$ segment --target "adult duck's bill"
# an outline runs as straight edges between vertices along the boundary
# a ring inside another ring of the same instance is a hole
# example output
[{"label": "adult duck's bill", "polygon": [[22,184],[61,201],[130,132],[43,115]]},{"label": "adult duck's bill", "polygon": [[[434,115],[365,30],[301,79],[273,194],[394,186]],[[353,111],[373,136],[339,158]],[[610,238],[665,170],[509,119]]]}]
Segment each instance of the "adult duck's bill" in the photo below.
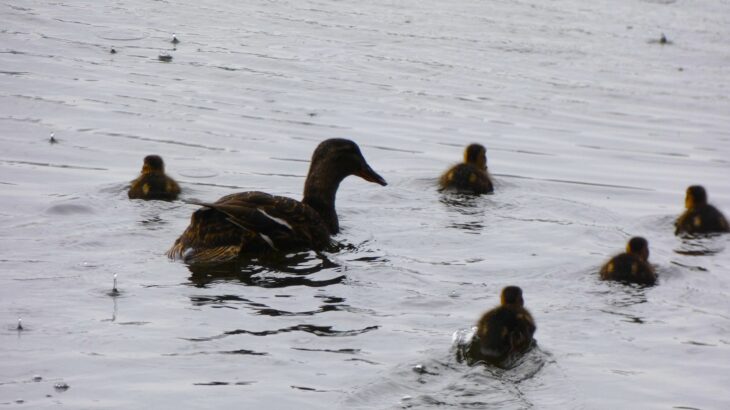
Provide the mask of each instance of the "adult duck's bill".
[{"label": "adult duck's bill", "polygon": [[355,173],[358,176],[369,182],[380,184],[382,186],[386,186],[387,182],[366,163],[363,163],[361,170]]}]

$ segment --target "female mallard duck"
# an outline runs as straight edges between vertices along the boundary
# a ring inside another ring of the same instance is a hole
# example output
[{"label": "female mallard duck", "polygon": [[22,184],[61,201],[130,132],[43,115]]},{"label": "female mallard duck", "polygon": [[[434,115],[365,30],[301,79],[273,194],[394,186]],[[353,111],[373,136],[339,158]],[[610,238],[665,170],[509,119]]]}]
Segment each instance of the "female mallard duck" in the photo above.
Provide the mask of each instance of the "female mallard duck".
[{"label": "female mallard duck", "polygon": [[441,176],[439,183],[442,190],[449,189],[476,194],[481,194],[493,192],[493,185],[487,170],[486,148],[480,144],[473,143],[466,147],[464,154],[464,162],[456,165],[451,168]]},{"label": "female mallard duck", "polygon": [[533,317],[524,307],[524,302],[521,288],[514,286],[506,286],[501,293],[501,305],[494,308],[484,313],[477,323],[477,329],[467,354],[467,360],[471,363],[479,361],[485,361],[499,365],[505,361],[529,350],[534,344],[533,336],[536,330]]},{"label": "female mallard duck", "polygon": [[647,240],[641,237],[633,237],[628,242],[626,248],[626,252],[615,256],[608,261],[600,270],[600,277],[604,280],[611,280],[627,282],[645,285],[653,285],[656,281],[656,275],[653,267],[648,263],[649,249]]},{"label": "female mallard duck", "polygon": [[356,175],[370,182],[387,185],[386,181],[368,165],[359,148],[353,141],[342,139],[328,139],[319,144],[313,154],[304,189],[302,201],[255,191],[238,193],[225,196],[213,203],[191,202],[203,206],[193,213],[190,224],[167,253],[170,258],[183,260],[189,263],[215,263],[228,261],[237,258],[240,253],[259,253],[274,250],[308,249],[321,250],[329,244],[330,236],[339,232],[339,225],[335,207],[335,196],[341,181],[349,175]]},{"label": "female mallard duck", "polygon": [[721,212],[707,202],[707,194],[704,188],[698,185],[694,185],[687,188],[685,200],[686,211],[676,220],[675,225],[676,229],[674,234],[696,234],[715,233],[730,232],[729,224]]},{"label": "female mallard duck", "polygon": [[141,175],[132,182],[128,194],[129,199],[141,199],[150,200],[154,199],[163,200],[172,200],[176,199],[180,192],[180,187],[174,180],[165,174],[164,169],[164,163],[161,157],[156,155],[150,155],[145,157],[141,173]]}]

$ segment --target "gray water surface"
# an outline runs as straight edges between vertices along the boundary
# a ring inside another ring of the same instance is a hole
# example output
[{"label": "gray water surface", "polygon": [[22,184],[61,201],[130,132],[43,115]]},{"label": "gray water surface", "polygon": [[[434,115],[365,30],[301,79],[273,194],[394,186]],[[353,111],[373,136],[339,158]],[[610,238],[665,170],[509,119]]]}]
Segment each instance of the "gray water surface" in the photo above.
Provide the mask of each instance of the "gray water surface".
[{"label": "gray water surface", "polygon": [[[0,1],[0,402],[4,407],[96,409],[154,408],[382,408],[725,409],[730,407],[730,259],[727,236],[685,241],[673,236],[672,220],[682,211],[685,187],[703,183],[715,205],[729,213],[730,5],[727,1],[397,1],[20,1]],[[322,258],[308,252],[291,256],[286,268],[256,263],[235,270],[197,271],[163,256],[197,207],[182,202],[128,201],[125,186],[138,174],[144,155],[159,153],[183,188],[183,199],[213,200],[229,193],[255,189],[299,199],[311,152],[322,139],[351,137],[389,185],[383,188],[351,176],[339,190],[340,248]],[[536,322],[539,346],[509,370],[459,364],[453,357],[452,336],[470,328],[506,285],[520,285]],[[471,141],[484,143],[497,186],[494,195],[466,198],[437,193],[436,180]],[[634,234],[647,237],[660,276],[658,286],[644,289],[598,281],[598,268]],[[110,295],[114,273],[121,294]],[[657,43],[663,32],[672,44]]]}]

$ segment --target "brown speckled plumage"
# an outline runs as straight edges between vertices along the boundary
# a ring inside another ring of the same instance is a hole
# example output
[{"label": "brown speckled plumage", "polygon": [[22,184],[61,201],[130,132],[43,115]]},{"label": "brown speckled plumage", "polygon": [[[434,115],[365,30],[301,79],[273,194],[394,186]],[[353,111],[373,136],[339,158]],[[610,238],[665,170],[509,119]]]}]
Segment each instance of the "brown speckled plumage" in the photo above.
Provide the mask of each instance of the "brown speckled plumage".
[{"label": "brown speckled plumage", "polygon": [[314,152],[304,191],[304,197],[301,202],[290,198],[272,195],[257,191],[238,193],[225,196],[213,203],[201,202],[191,202],[204,207],[193,213],[190,224],[168,252],[168,256],[175,259],[182,259],[189,263],[201,263],[222,262],[234,259],[241,253],[255,253],[301,249],[321,250],[329,244],[330,236],[339,232],[339,225],[335,209],[335,198],[340,182],[349,175],[357,175],[369,181],[385,185],[385,181],[369,167],[355,142],[343,139],[330,139],[321,143]]},{"label": "brown speckled plumage", "polygon": [[607,262],[603,266],[600,271],[600,277],[604,280],[611,280],[644,285],[655,285],[657,277],[653,267],[649,264],[648,260],[649,252],[648,243],[644,238],[638,237],[634,237],[627,244],[626,252],[613,257]]},{"label": "brown speckled plumage", "polygon": [[707,193],[703,187],[697,185],[688,187],[686,194],[685,201],[686,211],[675,221],[675,234],[686,234],[693,235],[698,234],[719,233],[730,232],[730,227],[727,220],[721,212],[707,202]]},{"label": "brown speckled plumage", "polygon": [[141,175],[132,182],[128,192],[128,198],[133,199],[158,200],[175,200],[181,192],[180,188],[176,181],[165,174],[164,169],[164,163],[161,157],[154,155],[150,155],[145,157]]},{"label": "brown speckled plumage", "polygon": [[477,323],[477,330],[464,358],[471,364],[482,361],[498,365],[527,351],[535,344],[533,337],[537,327],[532,316],[523,306],[522,290],[516,286],[509,286],[502,289],[501,304],[483,314]]},{"label": "brown speckled plumage", "polygon": [[483,194],[493,192],[493,184],[487,170],[486,161],[486,149],[481,144],[471,144],[465,149],[464,156],[464,162],[453,166],[442,175],[439,180],[439,185],[442,190],[453,190],[464,193]]}]

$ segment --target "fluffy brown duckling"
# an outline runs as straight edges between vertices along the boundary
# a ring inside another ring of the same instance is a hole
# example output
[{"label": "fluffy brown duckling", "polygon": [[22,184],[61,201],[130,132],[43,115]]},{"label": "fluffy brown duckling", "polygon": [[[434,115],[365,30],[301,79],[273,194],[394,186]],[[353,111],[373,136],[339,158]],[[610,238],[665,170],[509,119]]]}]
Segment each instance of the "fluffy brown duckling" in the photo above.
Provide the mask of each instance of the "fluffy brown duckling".
[{"label": "fluffy brown duckling", "polygon": [[133,181],[129,190],[128,195],[130,199],[141,199],[150,200],[154,199],[161,200],[172,200],[176,199],[180,192],[180,188],[176,181],[165,174],[164,169],[164,163],[161,157],[156,155],[150,155],[145,157],[140,176]]},{"label": "fluffy brown duckling", "polygon": [[700,234],[730,232],[730,228],[726,219],[722,213],[712,205],[708,204],[706,191],[702,186],[694,185],[687,188],[685,200],[686,211],[675,221],[675,234]]},{"label": "fluffy brown duckling", "polygon": [[495,364],[499,364],[529,350],[535,343],[533,338],[536,328],[533,317],[524,307],[524,302],[521,288],[514,286],[506,286],[501,293],[501,304],[483,314],[477,324],[477,329],[468,352],[468,362],[486,361]]},{"label": "fluffy brown duckling", "polygon": [[487,170],[486,148],[483,145],[474,143],[466,147],[464,154],[464,162],[454,166],[444,173],[441,177],[439,182],[441,190],[450,189],[462,192],[477,194],[481,194],[493,192],[493,185]]},{"label": "fluffy brown duckling", "polygon": [[648,263],[649,252],[649,248],[647,240],[641,237],[633,237],[628,242],[626,248],[626,252],[615,256],[608,261],[600,270],[600,277],[604,280],[612,280],[639,284],[644,285],[654,285],[656,281],[656,274],[653,267]]},{"label": "fluffy brown duckling", "polygon": [[357,144],[347,139],[328,139],[319,144],[313,153],[301,201],[256,191],[237,193],[225,196],[213,203],[201,202],[191,202],[203,206],[193,213],[190,224],[167,253],[170,258],[183,260],[189,263],[218,263],[235,259],[242,253],[259,253],[300,249],[322,250],[330,243],[330,236],[339,233],[339,223],[335,208],[335,198],[340,182],[350,175],[356,175],[370,182],[387,185],[386,181],[368,165]]}]

